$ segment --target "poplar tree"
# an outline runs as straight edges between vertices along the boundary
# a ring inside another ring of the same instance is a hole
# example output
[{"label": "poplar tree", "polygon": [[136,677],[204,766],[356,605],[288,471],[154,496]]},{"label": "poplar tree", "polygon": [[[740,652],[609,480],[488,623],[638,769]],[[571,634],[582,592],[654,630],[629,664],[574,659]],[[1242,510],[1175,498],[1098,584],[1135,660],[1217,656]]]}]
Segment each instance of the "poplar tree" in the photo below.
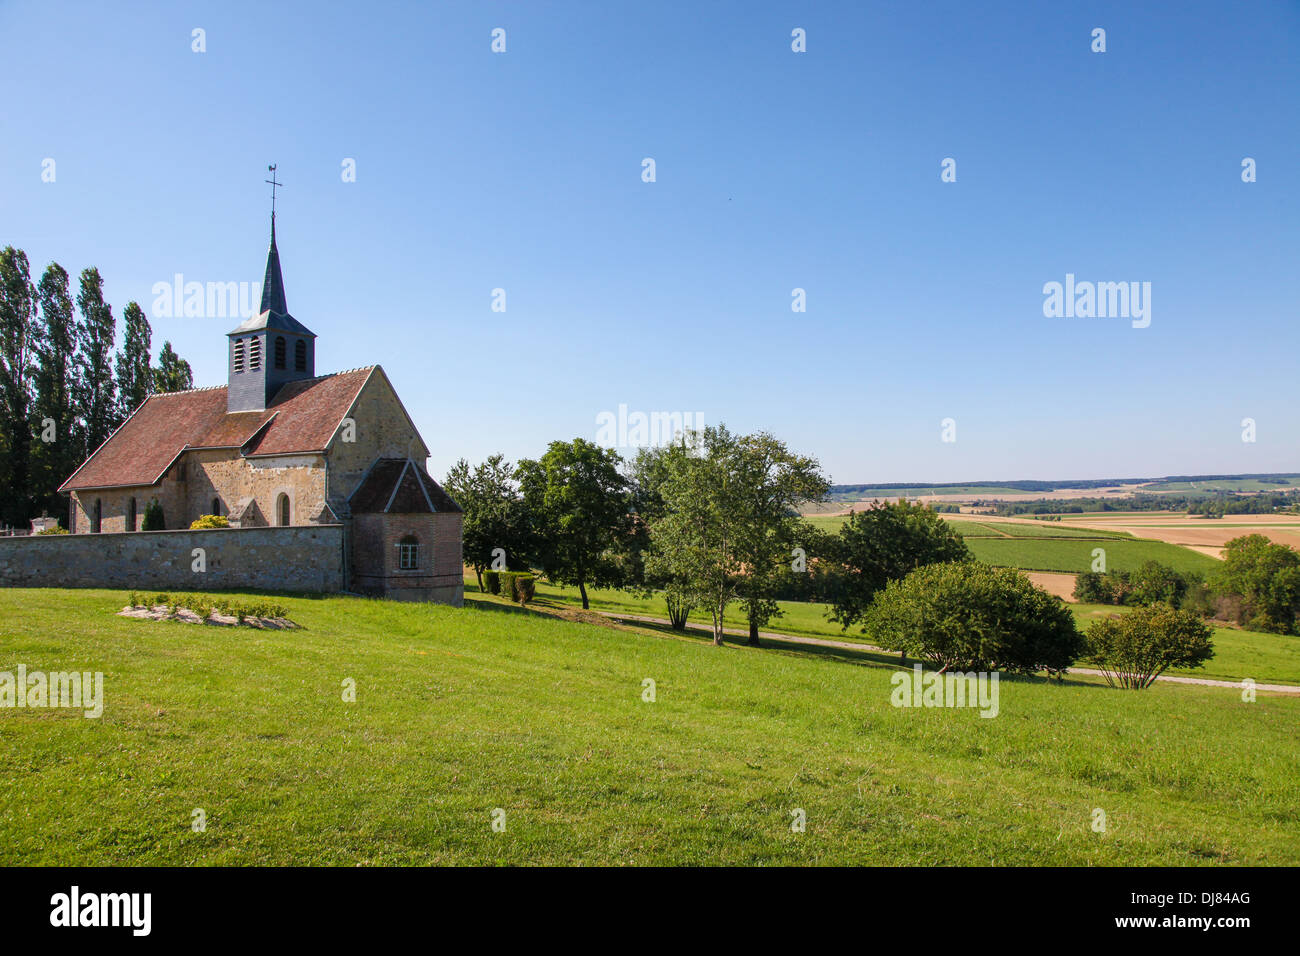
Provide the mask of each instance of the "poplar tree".
[{"label": "poplar tree", "polygon": [[34,384],[35,394],[32,410],[32,433],[35,437],[32,450],[32,483],[35,508],[59,515],[65,505],[56,490],[71,474],[80,462],[73,403],[74,367],[76,331],[68,273],[58,263],[51,263],[44,272],[37,287],[40,317],[34,342],[35,362]]},{"label": "poplar tree", "polygon": [[0,428],[0,485],[6,489],[0,509],[5,524],[24,525],[30,516],[31,502],[29,408],[31,400],[31,372],[32,342],[35,329],[35,291],[31,283],[28,259],[23,251],[8,245],[0,254],[0,402],[3,406]]},{"label": "poplar tree", "polygon": [[150,358],[151,336],[151,327],[144,312],[136,302],[130,301],[124,310],[124,348],[116,354],[116,367],[117,387],[120,401],[119,420],[126,420],[146,398],[153,389],[153,377]]},{"label": "poplar tree", "polygon": [[115,325],[111,307],[103,298],[103,282],[97,268],[91,267],[82,270],[77,304],[80,318],[76,326],[77,349],[74,402],[80,426],[80,441],[83,458],[94,452],[109,436],[120,420],[110,355],[114,343]]},{"label": "poplar tree", "polygon": [[194,387],[191,367],[188,362],[180,358],[173,349],[169,341],[164,341],[159,357],[158,366],[152,370],[153,387],[152,391],[162,393],[190,390]]}]

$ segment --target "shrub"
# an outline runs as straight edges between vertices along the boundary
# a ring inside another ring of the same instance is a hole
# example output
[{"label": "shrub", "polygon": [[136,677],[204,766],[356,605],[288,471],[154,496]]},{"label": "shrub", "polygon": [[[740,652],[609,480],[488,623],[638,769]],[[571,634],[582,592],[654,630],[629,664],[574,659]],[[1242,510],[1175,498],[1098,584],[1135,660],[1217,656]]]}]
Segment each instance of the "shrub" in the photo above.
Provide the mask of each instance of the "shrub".
[{"label": "shrub", "polygon": [[190,526],[190,530],[201,529],[224,528],[229,528],[229,521],[225,516],[208,514],[205,514],[193,521]]},{"label": "shrub", "polygon": [[140,607],[142,599],[138,593],[134,591],[129,592],[127,602],[129,607]]},{"label": "shrub", "polygon": [[500,594],[501,590],[501,572],[493,570],[484,570],[483,575],[484,586],[487,592],[494,595]]},{"label": "shrub", "polygon": [[146,505],[141,524],[141,530],[150,531],[165,530],[165,523],[163,510],[159,502],[155,500]]},{"label": "shrub", "polygon": [[1020,571],[969,562],[928,565],[886,585],[866,614],[866,633],[880,646],[917,657],[942,669],[1001,671],[1029,673],[1044,669],[1060,673],[1077,659],[1085,647],[1071,613],[1060,599],[1033,585]]},{"label": "shrub", "polygon": [[56,525],[56,526],[48,528],[35,532],[38,535],[65,535],[69,533],[67,529]]},{"label": "shrub", "polygon": [[1214,655],[1211,630],[1194,612],[1178,610],[1167,604],[1157,603],[1120,616],[1093,622],[1087,633],[1086,660],[1100,667],[1109,685],[1140,690],[1149,686],[1168,667],[1199,667]]},{"label": "shrub", "polygon": [[514,579],[514,596],[516,601],[522,605],[525,605],[535,597],[535,579],[531,574],[521,575]]},{"label": "shrub", "polygon": [[[499,593],[518,603],[523,604],[535,597],[535,580],[533,574],[528,571],[504,571],[497,573],[499,577]],[[527,590],[526,596],[522,596],[521,588],[523,580],[527,582],[526,586]]]}]

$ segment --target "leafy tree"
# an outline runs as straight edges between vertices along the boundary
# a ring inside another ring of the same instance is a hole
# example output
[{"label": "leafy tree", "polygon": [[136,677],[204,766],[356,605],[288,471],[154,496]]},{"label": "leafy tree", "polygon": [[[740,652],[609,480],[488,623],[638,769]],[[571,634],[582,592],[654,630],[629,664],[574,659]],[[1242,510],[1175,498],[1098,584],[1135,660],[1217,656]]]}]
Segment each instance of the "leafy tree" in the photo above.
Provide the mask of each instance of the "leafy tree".
[{"label": "leafy tree", "polygon": [[463,510],[463,552],[465,560],[475,571],[480,591],[484,588],[483,571],[492,566],[498,548],[504,553],[504,564],[495,570],[527,570],[528,536],[521,500],[513,478],[515,469],[501,454],[495,454],[473,469],[465,459],[459,459],[447,474],[444,484],[447,491]]},{"label": "leafy tree", "polygon": [[690,433],[652,463],[658,472],[653,484],[659,505],[651,510],[646,574],[649,581],[663,583],[671,604],[704,608],[711,614],[714,645],[724,643],[723,621],[728,604],[738,599],[745,601],[751,641],[757,643],[757,628],[778,610],[773,596],[791,560],[791,550],[798,537],[799,522],[793,506],[800,500],[823,497],[828,486],[815,460],[794,455],[780,442],[766,433],[737,437],[723,425]]},{"label": "leafy tree", "polygon": [[878,503],[863,511],[853,513],[841,529],[831,555],[837,565],[832,586],[830,618],[847,628],[863,619],[876,594],[891,581],[899,580],[914,570],[930,564],[969,561],[973,557],[960,536],[949,523],[921,504],[914,505],[900,499],[897,503]]},{"label": "leafy tree", "polygon": [[1086,660],[1100,668],[1109,684],[1130,689],[1142,689],[1150,686],[1158,676],[1170,667],[1199,667],[1214,656],[1211,630],[1195,613],[1177,610],[1168,604],[1158,603],[1115,617],[1096,621],[1087,629]]},{"label": "leafy tree", "polygon": [[116,354],[117,387],[120,400],[119,418],[124,420],[140,405],[154,388],[154,377],[150,362],[151,330],[148,320],[138,303],[133,301],[128,303],[123,313],[124,325],[124,348]]},{"label": "leafy tree", "polygon": [[1139,606],[1146,606],[1158,603],[1165,603],[1177,607],[1181,606],[1188,587],[1188,582],[1173,568],[1154,561],[1146,561],[1130,578],[1131,588],[1130,603]]},{"label": "leafy tree", "polygon": [[917,657],[945,671],[952,669],[1031,673],[1043,669],[1060,674],[1083,652],[1083,642],[1068,608],[1060,599],[1033,585],[1024,574],[1013,569],[996,568],[971,561],[928,564],[886,584],[864,616],[866,634],[881,647]]},{"label": "leafy tree", "polygon": [[178,357],[169,341],[164,341],[159,357],[158,366],[153,369],[153,392],[168,393],[188,390],[194,388],[192,372],[189,363]]},{"label": "leafy tree", "polygon": [[1300,612],[1300,553],[1284,544],[1273,543],[1265,535],[1253,534],[1230,540],[1224,548],[1222,563],[1214,579],[1214,587],[1219,593],[1238,596],[1241,600],[1241,622],[1254,629],[1280,633],[1295,633]]},{"label": "leafy tree", "polygon": [[74,379],[73,366],[76,343],[75,323],[68,274],[58,263],[50,263],[36,286],[41,318],[34,341],[36,360],[32,429],[37,438],[32,451],[33,490],[36,507],[50,513],[60,513],[64,503],[57,489],[75,470],[80,461],[73,396]]},{"label": "leafy tree", "polygon": [[36,291],[31,281],[28,259],[23,251],[7,246],[0,253],[0,403],[4,404],[0,416],[0,486],[7,489],[3,502],[3,520],[10,525],[23,525],[31,515],[31,434],[29,430],[33,344],[36,332]]},{"label": "leafy tree", "polygon": [[[776,593],[797,559],[794,549],[803,538],[804,525],[795,509],[801,501],[822,501],[830,487],[816,459],[793,454],[783,443],[766,432],[739,438],[732,479],[739,493],[743,519],[736,539],[735,554],[742,568],[737,583],[737,593],[745,609],[749,628],[748,644],[757,646],[759,628],[781,613],[775,599]],[[806,566],[806,548],[801,563]]]},{"label": "leafy tree", "polygon": [[663,487],[674,467],[679,467],[673,460],[686,454],[685,444],[680,439],[667,445],[639,449],[630,469],[630,479],[634,517],[632,532],[628,539],[626,588],[645,597],[660,594],[665,601],[670,626],[675,630],[685,630],[689,615],[693,608],[690,583],[664,562],[648,562],[651,524],[662,519],[667,510],[663,496]]},{"label": "leafy tree", "polygon": [[632,527],[628,481],[620,472],[621,456],[578,437],[571,442],[552,442],[540,460],[521,460],[516,473],[532,532],[534,557],[549,580],[578,587],[584,609],[590,608],[586,585],[615,588],[623,583],[623,568],[616,556],[625,549]]},{"label": "leafy tree", "polygon": [[77,349],[74,400],[81,429],[81,458],[88,457],[106,440],[120,421],[110,357],[116,331],[111,306],[104,302],[102,278],[96,268],[90,267],[81,273],[77,303],[80,319],[76,326]]},{"label": "leafy tree", "polygon": [[1087,571],[1076,575],[1075,584],[1072,595],[1078,603],[1103,604],[1111,603],[1109,590],[1104,586],[1103,576],[1101,572]]}]

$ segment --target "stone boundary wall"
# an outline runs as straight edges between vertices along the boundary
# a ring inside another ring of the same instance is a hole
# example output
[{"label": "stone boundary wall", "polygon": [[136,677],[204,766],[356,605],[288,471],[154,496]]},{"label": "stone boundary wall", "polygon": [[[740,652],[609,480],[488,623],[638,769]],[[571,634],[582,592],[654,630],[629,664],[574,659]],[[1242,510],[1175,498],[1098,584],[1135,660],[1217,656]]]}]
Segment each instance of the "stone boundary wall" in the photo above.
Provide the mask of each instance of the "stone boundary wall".
[{"label": "stone boundary wall", "polygon": [[[313,592],[337,592],[345,589],[344,530],[342,525],[301,526],[0,537],[0,586],[172,590],[256,589]],[[203,572],[197,571],[195,549],[202,549]]]}]

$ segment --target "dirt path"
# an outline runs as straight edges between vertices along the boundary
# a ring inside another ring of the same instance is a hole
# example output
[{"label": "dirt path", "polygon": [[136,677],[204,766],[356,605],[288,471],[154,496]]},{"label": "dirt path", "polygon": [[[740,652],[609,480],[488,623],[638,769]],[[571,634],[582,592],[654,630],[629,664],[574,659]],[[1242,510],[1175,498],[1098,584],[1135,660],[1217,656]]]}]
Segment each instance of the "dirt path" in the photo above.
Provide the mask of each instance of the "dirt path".
[{"label": "dirt path", "polygon": [[[771,632],[759,631],[760,639],[778,640],[782,642],[879,653],[894,653],[869,644]],[[1241,682],[1212,679],[1161,675],[1156,681],[1228,688],[1242,690]],[[670,625],[668,620],[655,617],[606,611],[595,611],[601,615],[622,622],[638,622]],[[1256,683],[1255,690],[1287,694],[1300,694],[1300,686]],[[1068,673],[1098,676],[1103,676],[1100,670],[1073,667],[1068,669]],[[748,630],[724,627],[724,634],[748,638]],[[687,625],[690,629],[712,633],[704,627]]]}]

